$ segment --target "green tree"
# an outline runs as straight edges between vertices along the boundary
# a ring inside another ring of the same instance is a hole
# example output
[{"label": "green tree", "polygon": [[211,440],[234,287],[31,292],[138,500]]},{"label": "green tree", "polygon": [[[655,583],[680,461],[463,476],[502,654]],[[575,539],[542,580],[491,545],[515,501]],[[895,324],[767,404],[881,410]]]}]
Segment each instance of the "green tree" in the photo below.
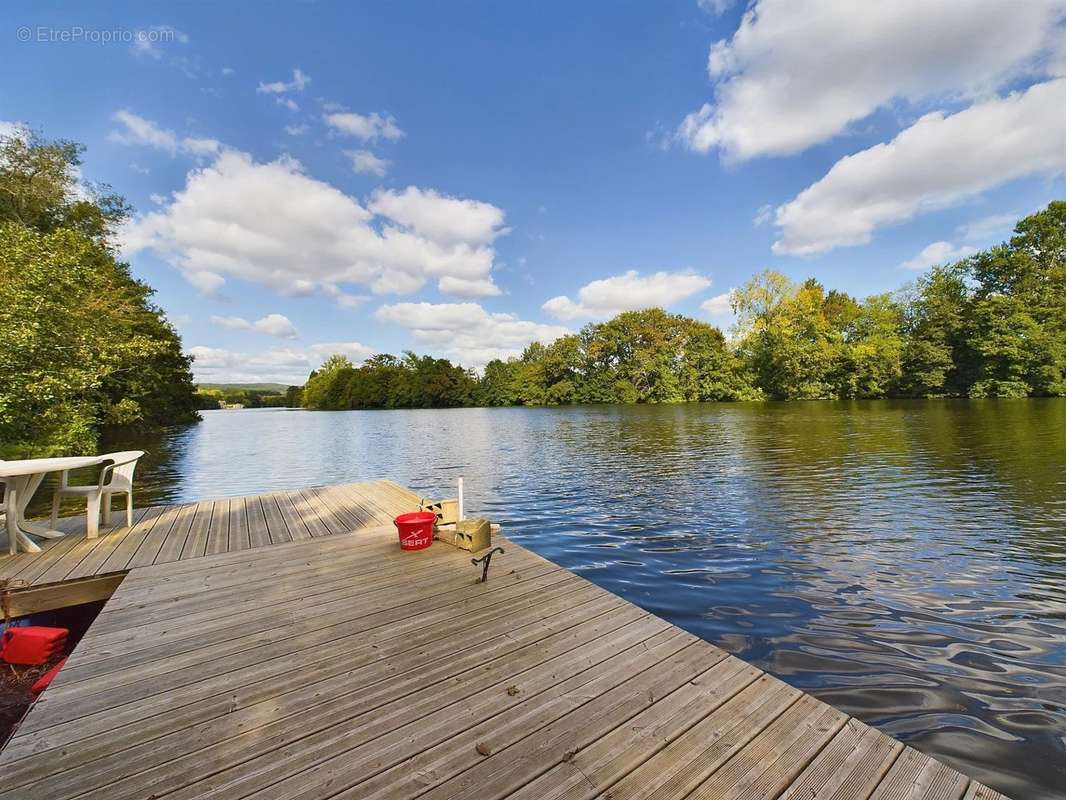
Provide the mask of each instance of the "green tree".
[{"label": "green tree", "polygon": [[345,407],[343,400],[347,387],[347,382],[354,370],[352,363],[345,355],[336,354],[329,357],[323,365],[311,374],[302,391],[303,405],[308,408],[320,410],[335,410]]},{"label": "green tree", "polygon": [[285,400],[285,407],[292,408],[298,408],[303,405],[302,396],[302,387],[291,385],[286,388],[284,396]]},{"label": "green tree", "polygon": [[82,145],[66,140],[46,141],[36,132],[21,130],[0,139],[0,222],[9,222],[46,233],[62,229],[77,231],[98,244],[107,245],[116,228],[130,216],[131,208],[125,199],[115,194],[105,184],[85,185],[78,180],[84,149]]},{"label": "green tree", "polygon": [[624,313],[548,343],[532,342],[518,359],[490,361],[480,379],[446,360],[408,353],[401,359],[377,355],[357,370],[342,371],[332,379],[348,388],[342,402],[317,400],[327,380],[314,373],[305,390],[305,404],[314,407],[441,407],[461,405],[549,405],[575,403],[660,403],[720,400],[978,396],[1066,395],[1066,203],[1057,202],[1019,222],[1011,241],[955,264],[940,265],[897,294],[876,294],[861,300],[810,279],[798,284],[772,270],[755,276],[733,295],[737,321],[732,342],[711,325],[654,308]]},{"label": "green tree", "polygon": [[[753,372],[757,386],[769,396],[778,399],[816,399],[832,396],[831,375],[842,338],[841,332],[833,327],[826,313],[828,300],[823,287],[813,279],[797,286],[779,273],[767,271],[751,280],[736,292],[735,300],[738,316],[738,328],[742,334],[741,349]],[[835,298],[831,306],[840,304]]]},{"label": "green tree", "polygon": [[690,319],[679,318],[684,330],[684,343],[682,356],[678,364],[679,380],[683,397],[687,401],[725,401],[757,399],[760,395],[752,385],[741,361],[737,355],[728,345],[722,332],[716,327]]},{"label": "green tree", "polygon": [[517,394],[515,385],[519,363],[516,359],[505,361],[494,359],[487,364],[477,390],[477,404],[484,406],[509,406],[517,404]]},{"label": "green tree", "polygon": [[1054,201],[1044,210],[1020,220],[1009,243],[972,256],[965,264],[974,281],[972,346],[977,362],[970,394],[978,396],[1066,395],[1066,202]]},{"label": "green tree", "polygon": [[195,408],[187,359],[181,354],[171,329],[160,330],[148,320],[152,310],[129,299],[130,280],[103,248],[76,231],[63,228],[46,234],[16,224],[0,223],[0,372],[6,376],[0,387],[0,436],[6,455],[37,455],[92,452],[101,426],[109,424],[156,423],[186,419],[193,417]]},{"label": "green tree", "polygon": [[543,362],[546,348],[543,344],[535,341],[528,345],[522,355],[516,373],[514,382],[515,402],[519,405],[543,405],[547,402],[545,376]]},{"label": "green tree", "polygon": [[923,397],[955,396],[965,393],[968,372],[972,369],[966,342],[968,321],[971,316],[971,302],[964,271],[955,267],[937,266],[903,292],[903,331],[904,341],[901,376],[897,392],[906,396]]},{"label": "green tree", "polygon": [[126,202],[103,187],[85,187],[78,182],[81,147],[69,142],[47,142],[24,130],[0,139],[0,372],[6,376],[0,388],[0,448],[5,455],[45,455],[94,451],[100,430],[107,425],[155,426],[197,419],[189,361],[173,328],[151,302],[152,289],[131,277],[128,266],[115,259],[110,237],[129,212]]},{"label": "green tree", "polygon": [[828,317],[833,328],[840,331],[841,337],[831,374],[832,394],[839,398],[882,398],[889,395],[901,380],[904,339],[902,332],[903,308],[887,294],[874,295],[859,304],[846,296],[832,291],[827,299]]}]

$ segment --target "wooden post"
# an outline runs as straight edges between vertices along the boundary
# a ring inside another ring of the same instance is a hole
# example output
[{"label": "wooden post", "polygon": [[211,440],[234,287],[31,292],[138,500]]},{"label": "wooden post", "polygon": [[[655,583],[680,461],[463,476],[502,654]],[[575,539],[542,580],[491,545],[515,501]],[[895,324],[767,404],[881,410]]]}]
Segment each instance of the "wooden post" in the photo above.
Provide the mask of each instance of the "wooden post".
[{"label": "wooden post", "polygon": [[465,519],[464,509],[463,478],[461,475],[458,479],[458,521]]}]

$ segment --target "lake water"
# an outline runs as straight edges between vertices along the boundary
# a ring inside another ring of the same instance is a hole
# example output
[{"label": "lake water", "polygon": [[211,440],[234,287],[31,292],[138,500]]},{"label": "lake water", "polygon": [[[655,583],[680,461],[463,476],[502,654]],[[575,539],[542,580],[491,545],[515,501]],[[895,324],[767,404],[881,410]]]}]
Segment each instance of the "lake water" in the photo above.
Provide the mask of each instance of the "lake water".
[{"label": "lake water", "polygon": [[1066,781],[1066,399],[1059,400],[724,404],[669,406],[329,412],[274,410],[206,412],[202,423],[141,444],[153,452],[139,474],[139,502],[193,499],[386,477],[430,496],[453,496],[457,476],[466,477],[468,510],[502,522],[509,537],[807,691],[1016,797],[1062,797]]}]

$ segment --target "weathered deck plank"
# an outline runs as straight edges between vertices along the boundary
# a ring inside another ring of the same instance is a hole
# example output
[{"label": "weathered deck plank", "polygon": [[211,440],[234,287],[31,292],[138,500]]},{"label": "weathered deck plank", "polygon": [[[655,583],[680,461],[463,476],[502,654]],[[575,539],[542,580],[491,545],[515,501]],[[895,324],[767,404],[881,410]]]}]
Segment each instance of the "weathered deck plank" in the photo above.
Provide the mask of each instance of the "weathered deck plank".
[{"label": "weathered deck plank", "polygon": [[0,574],[23,574],[34,582],[130,570],[61,673],[0,755],[0,800],[268,798],[374,798],[570,800],[660,798],[849,798],[999,798],[1003,796],[509,541],[493,563],[489,583],[479,584],[468,554],[441,544],[413,554],[399,551],[394,529],[381,523],[417,504],[417,496],[390,483],[372,482],[139,510],[137,523],[88,541],[73,534],[34,556],[0,560]]},{"label": "weathered deck plank", "polygon": [[42,553],[9,555],[0,555],[0,578],[20,578],[32,586],[125,571],[131,568],[244,550],[253,547],[314,537],[325,537],[388,523],[394,515],[417,508],[418,495],[387,481],[372,481],[362,484],[294,490],[247,497],[224,498],[180,505],[136,508],[134,527],[126,528],[124,512],[113,512],[111,525],[101,527],[98,539],[85,538],[85,515],[61,519],[57,528],[69,535],[41,542]]}]

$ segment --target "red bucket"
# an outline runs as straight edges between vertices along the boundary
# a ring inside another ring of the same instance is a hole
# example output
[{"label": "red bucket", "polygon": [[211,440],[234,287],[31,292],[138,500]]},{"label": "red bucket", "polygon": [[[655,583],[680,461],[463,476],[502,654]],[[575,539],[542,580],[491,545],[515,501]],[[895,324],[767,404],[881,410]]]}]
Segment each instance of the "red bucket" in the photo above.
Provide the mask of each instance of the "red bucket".
[{"label": "red bucket", "polygon": [[397,516],[394,521],[399,533],[401,550],[420,550],[430,546],[433,539],[433,528],[437,517],[433,512],[422,511],[408,513]]}]

